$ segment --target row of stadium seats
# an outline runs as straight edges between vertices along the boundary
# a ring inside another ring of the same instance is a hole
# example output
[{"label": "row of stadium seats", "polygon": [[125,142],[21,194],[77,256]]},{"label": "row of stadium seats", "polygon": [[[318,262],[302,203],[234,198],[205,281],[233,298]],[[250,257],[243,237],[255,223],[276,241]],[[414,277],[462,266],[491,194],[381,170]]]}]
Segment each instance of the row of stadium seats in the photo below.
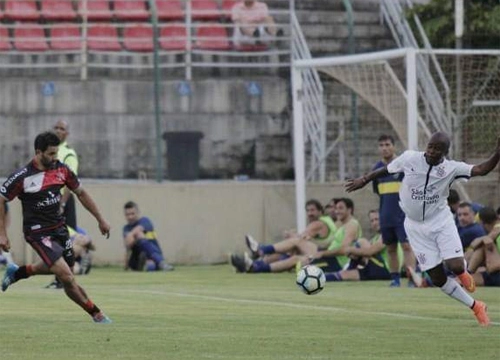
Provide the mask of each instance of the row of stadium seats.
[{"label": "row of stadium seats", "polygon": [[[43,19],[50,21],[72,21],[82,17],[84,7],[83,0],[78,0],[75,7],[72,0],[4,0],[0,4],[4,3],[3,10],[0,6],[0,18],[15,21],[37,21]],[[143,0],[87,0],[88,21],[110,21],[114,19],[128,21],[147,21],[151,15],[148,2]],[[234,0],[222,0],[220,9],[216,0],[192,0],[192,19],[198,21],[211,21],[229,17],[233,5],[238,1]],[[155,0],[159,19],[167,21],[174,20],[182,20],[186,14],[181,0]]]},{"label": "row of stadium seats", "polygon": [[[16,50],[21,51],[37,51],[62,50],[67,51],[78,50],[82,48],[81,32],[78,24],[59,24],[45,29],[39,24],[16,24],[9,34],[9,29],[0,25],[0,51]],[[90,51],[119,51],[124,50],[136,52],[153,52],[153,29],[151,25],[142,23],[119,26],[115,24],[94,23],[89,25],[87,35],[87,46]],[[232,46],[225,27],[217,23],[203,23],[195,28],[193,47],[204,50],[231,50]],[[162,50],[171,51],[185,51],[187,45],[186,36],[187,32],[184,24],[161,24],[159,29],[160,34],[159,45]],[[258,49],[246,48],[241,50],[260,50]]]}]

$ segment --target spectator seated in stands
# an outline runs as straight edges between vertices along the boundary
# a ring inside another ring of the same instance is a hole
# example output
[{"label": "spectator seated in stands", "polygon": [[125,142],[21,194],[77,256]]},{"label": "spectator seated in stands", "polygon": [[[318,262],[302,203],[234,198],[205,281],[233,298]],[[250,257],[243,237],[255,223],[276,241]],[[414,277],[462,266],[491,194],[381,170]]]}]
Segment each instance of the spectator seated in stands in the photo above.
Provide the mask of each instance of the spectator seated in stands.
[{"label": "spectator seated in stands", "polygon": [[249,45],[264,44],[270,41],[270,38],[282,35],[282,31],[277,29],[273,18],[269,14],[268,6],[263,2],[252,0],[244,0],[235,4],[232,9],[231,18],[235,26],[233,37],[233,42],[235,46]]}]

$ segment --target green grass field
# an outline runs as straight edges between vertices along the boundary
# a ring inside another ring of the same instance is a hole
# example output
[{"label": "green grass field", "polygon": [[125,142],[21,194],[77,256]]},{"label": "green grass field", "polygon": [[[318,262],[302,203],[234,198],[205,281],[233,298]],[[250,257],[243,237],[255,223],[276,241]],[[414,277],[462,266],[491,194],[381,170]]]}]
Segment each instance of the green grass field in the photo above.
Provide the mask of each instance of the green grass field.
[{"label": "green grass field", "polygon": [[486,329],[479,327],[469,310],[445,296],[438,289],[390,289],[387,282],[349,283],[328,283],[323,293],[313,296],[303,295],[295,285],[293,273],[255,275],[235,274],[229,266],[200,266],[196,267],[179,267],[173,273],[133,273],[114,268],[93,270],[90,275],[77,278],[93,299],[115,322],[110,325],[93,324],[88,316],[68,299],[61,290],[50,290],[42,288],[52,279],[48,277],[35,277],[16,284],[0,295],[0,360],[48,359],[260,359],[413,359],[426,360],[439,359],[500,360],[500,289],[478,289],[476,296],[488,303],[494,325]]}]

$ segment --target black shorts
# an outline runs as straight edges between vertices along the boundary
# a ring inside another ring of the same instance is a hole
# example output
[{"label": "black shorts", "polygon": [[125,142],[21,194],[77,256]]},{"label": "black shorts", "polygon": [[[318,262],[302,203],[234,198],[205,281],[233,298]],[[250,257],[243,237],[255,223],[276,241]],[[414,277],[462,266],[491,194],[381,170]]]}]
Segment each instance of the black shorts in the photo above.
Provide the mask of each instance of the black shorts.
[{"label": "black shorts", "polygon": [[45,264],[50,268],[59,258],[63,257],[70,267],[73,267],[75,261],[72,243],[66,226],[62,226],[55,229],[45,231],[33,232],[24,235],[26,240],[37,253]]},{"label": "black shorts", "polygon": [[317,259],[313,260],[311,264],[315,265],[320,268],[325,272],[334,272],[343,270],[339,263],[337,258],[335,256],[331,256],[329,257],[324,257]]},{"label": "black shorts", "polygon": [[360,276],[360,280],[390,280],[390,272],[384,267],[380,266],[376,264],[370,259],[367,264],[363,268],[358,267],[359,274]]},{"label": "black shorts", "polygon": [[498,272],[491,273],[485,272],[481,272],[484,282],[484,286],[493,286],[497,287],[500,286],[500,271],[496,271]]},{"label": "black shorts", "polygon": [[407,243],[408,241],[406,233],[403,224],[399,224],[401,225],[390,227],[382,227],[380,231],[381,231],[381,235],[383,240],[383,243],[387,245],[401,243]]}]

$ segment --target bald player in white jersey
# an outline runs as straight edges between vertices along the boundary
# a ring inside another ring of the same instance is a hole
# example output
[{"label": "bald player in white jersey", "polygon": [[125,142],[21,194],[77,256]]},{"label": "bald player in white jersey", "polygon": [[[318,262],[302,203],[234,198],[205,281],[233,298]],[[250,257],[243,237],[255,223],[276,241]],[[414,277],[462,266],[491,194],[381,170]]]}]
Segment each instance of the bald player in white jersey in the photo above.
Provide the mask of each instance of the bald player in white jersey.
[{"label": "bald player in white jersey", "polygon": [[486,326],[490,325],[486,305],[482,302],[474,299],[452,278],[447,277],[443,264],[458,277],[465,289],[470,292],[475,291],[475,282],[471,275],[466,271],[463,251],[459,235],[450,209],[447,204],[450,185],[457,179],[468,179],[475,176],[484,176],[494,169],[500,159],[500,137],[498,138],[495,151],[487,160],[477,165],[472,165],[461,162],[446,159],[450,146],[450,137],[444,133],[438,132],[432,135],[425,152],[421,152],[408,150],[386,166],[371,172],[359,178],[348,180],[346,184],[347,193],[361,188],[374,179],[393,173],[404,172],[404,179],[400,188],[400,204],[406,216],[404,225],[411,246],[423,271],[427,271],[434,285],[441,288],[444,293],[461,302],[473,310],[475,316],[480,325]]}]

